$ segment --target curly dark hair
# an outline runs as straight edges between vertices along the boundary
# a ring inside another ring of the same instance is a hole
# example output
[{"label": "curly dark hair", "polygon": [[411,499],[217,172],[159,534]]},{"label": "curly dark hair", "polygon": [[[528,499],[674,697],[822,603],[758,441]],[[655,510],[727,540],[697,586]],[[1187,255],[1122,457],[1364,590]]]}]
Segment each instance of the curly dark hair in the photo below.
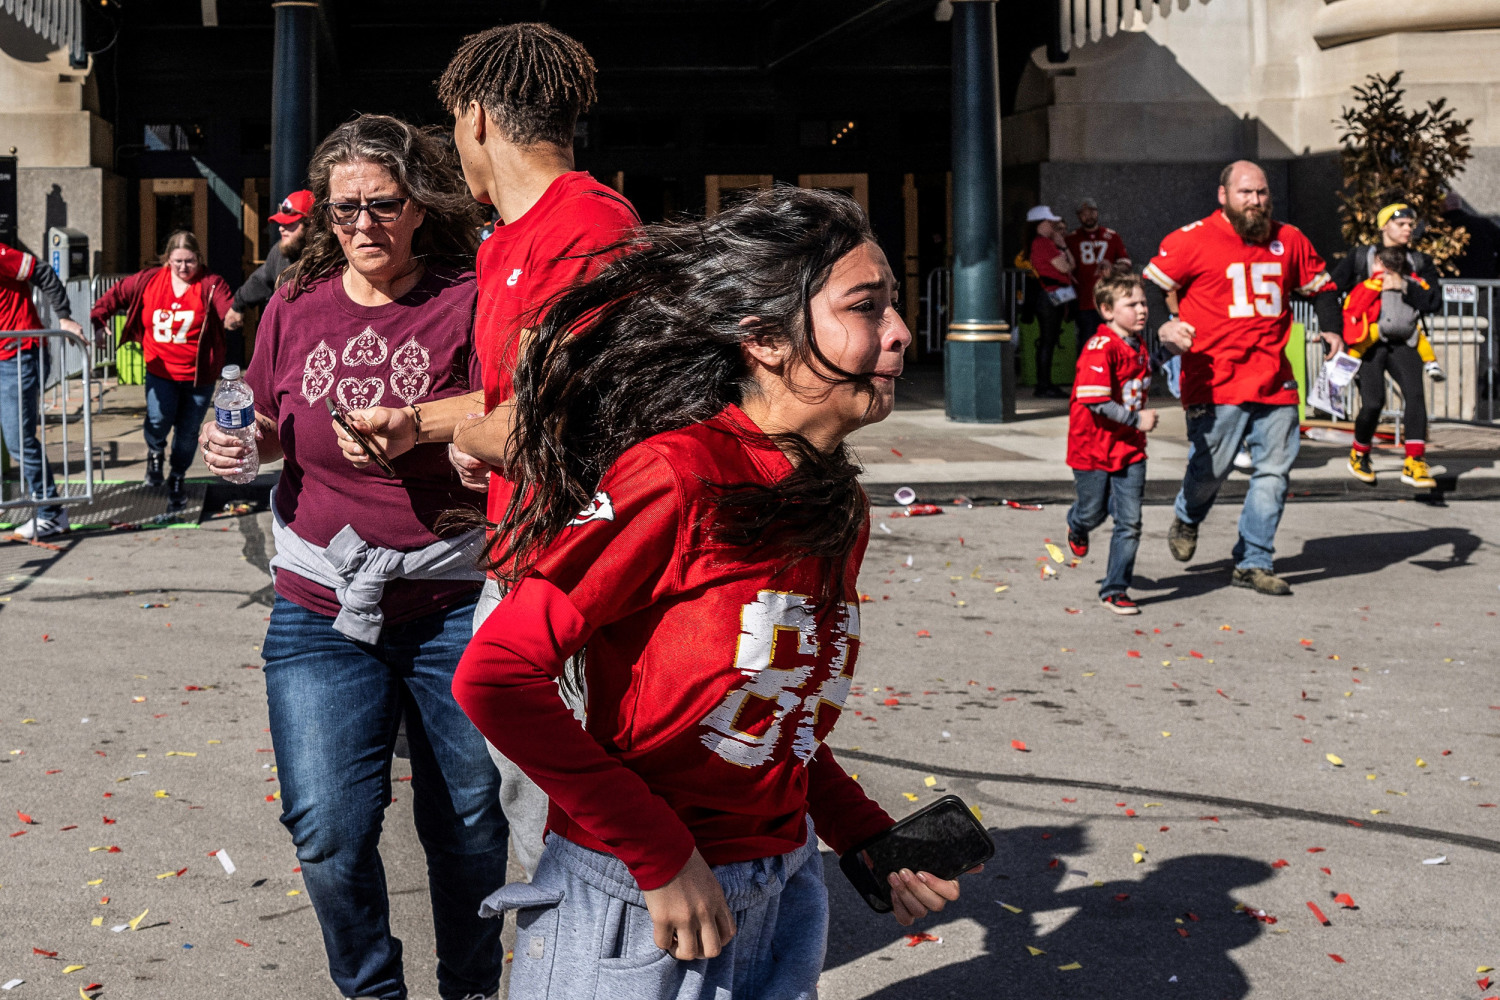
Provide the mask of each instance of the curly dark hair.
[{"label": "curly dark hair", "polygon": [[428,266],[443,265],[472,269],[479,231],[485,220],[480,206],[472,199],[447,136],[438,128],[419,128],[393,116],[365,114],[337,127],[318,145],[309,164],[309,182],[318,206],[307,219],[308,231],[302,255],[286,274],[287,298],[295,298],[320,279],[339,272],[347,264],[344,253],[323,209],[328,199],[331,171],[338,165],[364,160],[387,169],[411,203],[426,210],[426,218],[413,237],[413,258]]},{"label": "curly dark hair", "polygon": [[[701,422],[759,392],[741,347],[752,339],[784,340],[796,358],[827,385],[854,383],[874,398],[872,377],[840,369],[822,353],[813,334],[811,302],[824,286],[837,260],[875,238],[859,205],[843,193],[778,186],[755,194],[712,218],[645,226],[602,254],[613,257],[595,276],[551,303],[516,371],[516,414],[505,467],[516,488],[486,551],[486,565],[508,580],[518,580],[592,496],[607,469],[624,451],[654,435]],[[796,471],[775,484],[715,483],[710,537],[728,544],[772,553],[791,564],[810,555],[833,560],[820,599],[841,600],[844,570],[869,512],[867,499],[857,480],[859,469],[844,444],[824,454],[799,434],[771,435],[777,445],[791,452]]]},{"label": "curly dark hair", "polygon": [[577,119],[597,100],[595,62],[579,42],[545,23],[518,23],[496,27],[465,38],[437,83],[438,98],[448,112],[460,111],[474,100],[496,121],[508,141],[523,147],[543,142],[571,148]]}]

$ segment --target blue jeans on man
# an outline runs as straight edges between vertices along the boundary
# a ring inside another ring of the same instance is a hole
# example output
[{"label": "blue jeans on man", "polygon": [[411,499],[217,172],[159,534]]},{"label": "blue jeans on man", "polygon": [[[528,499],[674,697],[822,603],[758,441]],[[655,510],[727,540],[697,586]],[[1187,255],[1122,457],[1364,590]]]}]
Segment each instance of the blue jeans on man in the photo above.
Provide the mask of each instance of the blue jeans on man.
[{"label": "blue jeans on man", "polygon": [[482,737],[450,693],[453,672],[472,634],[473,600],[406,622],[386,625],[377,645],[362,644],[332,629],[333,620],[277,596],[263,647],[270,722],[282,795],[282,821],[292,834],[307,890],[321,927],[331,975],[343,996],[401,1000],[407,996],[400,940],[391,934],[385,872],[378,849],[383,818],[392,794],[390,767],[399,723],[404,711],[414,780],[408,786],[417,833],[425,854],[435,930],[439,994],[444,1000],[496,992],[503,964],[499,922],[478,917],[481,901],[506,881],[508,828],[499,803],[499,778]]},{"label": "blue jeans on man", "polygon": [[166,449],[168,433],[172,432],[170,471],[175,474],[184,474],[194,461],[200,428],[213,397],[214,386],[195,387],[194,383],[163,378],[148,371],[145,375],[147,409],[144,424],[144,438],[149,450],[158,454]]},{"label": "blue jeans on man", "polygon": [[1067,516],[1069,531],[1085,536],[1100,525],[1108,517],[1114,521],[1105,577],[1100,582],[1100,599],[1127,592],[1133,580],[1133,570],[1141,536],[1143,495],[1146,478],[1146,459],[1142,459],[1116,471],[1073,469],[1077,497]]},{"label": "blue jeans on man", "polygon": [[[58,496],[53,473],[45,458],[43,446],[37,435],[42,389],[46,366],[42,345],[18,351],[16,358],[0,361],[0,432],[12,461],[19,463],[23,488],[30,499],[41,500]],[[64,514],[61,506],[49,505],[36,508],[35,517],[39,520],[56,520]]]},{"label": "blue jeans on man", "polygon": [[1177,519],[1197,526],[1207,515],[1242,443],[1252,458],[1253,469],[1239,522],[1239,539],[1232,552],[1236,569],[1272,571],[1275,537],[1288,495],[1288,476],[1300,448],[1298,409],[1296,405],[1242,404],[1204,404],[1187,409],[1187,427],[1190,446],[1187,468],[1174,508]]}]

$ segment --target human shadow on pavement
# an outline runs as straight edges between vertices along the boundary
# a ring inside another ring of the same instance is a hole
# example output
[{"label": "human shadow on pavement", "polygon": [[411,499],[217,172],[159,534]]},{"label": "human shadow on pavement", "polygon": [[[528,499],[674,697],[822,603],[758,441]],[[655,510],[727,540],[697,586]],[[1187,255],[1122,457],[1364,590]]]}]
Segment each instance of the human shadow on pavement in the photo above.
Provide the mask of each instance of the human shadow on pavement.
[{"label": "human shadow on pavement", "polygon": [[[1169,859],[1144,871],[1141,877],[1102,883],[1059,858],[1084,852],[1087,837],[1081,825],[1054,829],[1034,827],[990,831],[998,846],[995,857],[982,874],[962,877],[963,896],[939,914],[902,929],[891,916],[874,914],[848,885],[831,854],[825,858],[831,908],[831,925],[826,971],[863,959],[917,931],[945,936],[944,927],[968,918],[984,929],[981,953],[896,982],[868,996],[885,1000],[914,997],[975,998],[999,996],[1035,998],[1107,996],[1121,1000],[1155,1000],[1164,995],[1193,1000],[1233,1000],[1248,995],[1248,980],[1230,954],[1261,934],[1265,926],[1251,912],[1237,911],[1232,891],[1266,881],[1274,872],[1265,862],[1230,855],[1204,854]],[[900,962],[902,951],[876,956],[876,960]],[[955,945],[923,942],[917,948],[947,948]]]},{"label": "human shadow on pavement", "polygon": [[[1451,526],[1401,531],[1362,533],[1309,539],[1297,555],[1276,557],[1275,572],[1294,586],[1345,577],[1376,573],[1405,561],[1436,572],[1471,565],[1470,558],[1484,542],[1470,530]],[[1200,596],[1229,585],[1233,562],[1226,558],[1214,562],[1192,565],[1182,574],[1155,580],[1137,574],[1133,582],[1136,591],[1172,591],[1168,593],[1136,597],[1142,606]],[[1440,558],[1423,559],[1417,558],[1433,551]]]}]

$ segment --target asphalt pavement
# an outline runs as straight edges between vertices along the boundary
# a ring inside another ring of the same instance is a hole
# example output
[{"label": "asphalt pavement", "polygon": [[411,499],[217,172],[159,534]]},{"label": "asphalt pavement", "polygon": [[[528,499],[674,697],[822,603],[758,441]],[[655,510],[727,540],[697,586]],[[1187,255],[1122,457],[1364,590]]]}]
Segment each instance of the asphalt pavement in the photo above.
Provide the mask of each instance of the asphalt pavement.
[{"label": "asphalt pavement", "polygon": [[[1117,619],[1095,601],[1107,537],[1076,567],[1046,550],[1063,539],[1062,509],[949,508],[943,515],[905,519],[880,508],[864,570],[859,685],[830,741],[873,796],[899,816],[948,791],[978,807],[1000,850],[952,909],[908,932],[863,907],[826,854],[833,916],[823,997],[949,997],[1483,997],[1481,967],[1500,963],[1490,910],[1500,886],[1500,808],[1493,648],[1500,602],[1500,513],[1492,502],[1291,504],[1281,530],[1279,566],[1297,592],[1280,600],[1227,586],[1235,507],[1210,517],[1194,563],[1179,565],[1166,554],[1167,507],[1148,507],[1135,591],[1145,613]],[[0,777],[9,836],[0,841],[0,982],[26,980],[6,997],[68,997],[97,982],[105,998],[332,997],[320,939],[280,811],[258,654],[269,602],[267,515],[207,519],[199,528],[71,534],[52,547],[0,544],[0,642],[4,646]],[[398,760],[382,849],[413,997],[436,996],[425,866],[412,826],[409,766]]]}]

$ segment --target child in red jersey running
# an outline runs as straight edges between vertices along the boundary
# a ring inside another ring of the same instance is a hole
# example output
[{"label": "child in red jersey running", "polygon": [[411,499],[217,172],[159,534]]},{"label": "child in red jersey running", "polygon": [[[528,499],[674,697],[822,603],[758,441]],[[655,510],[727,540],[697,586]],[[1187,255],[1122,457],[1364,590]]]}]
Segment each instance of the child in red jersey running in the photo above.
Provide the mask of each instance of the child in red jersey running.
[{"label": "child in red jersey running", "polygon": [[1109,516],[1115,520],[1106,573],[1100,584],[1101,604],[1118,615],[1139,615],[1139,608],[1128,595],[1141,533],[1141,510],[1146,470],[1146,434],[1156,427],[1157,411],[1142,409],[1150,381],[1150,359],[1141,337],[1149,315],[1140,276],[1127,272],[1099,280],[1093,294],[1104,322],[1079,353],[1071,403],[1067,463],[1073,469],[1078,498],[1068,513],[1068,542],[1073,553],[1082,558],[1089,551],[1089,533]]},{"label": "child in red jersey running", "polygon": [[[854,429],[887,416],[910,335],[894,305],[896,281],[858,206],[844,195],[778,186],[705,221],[647,227],[620,258],[553,306],[518,368],[515,427],[506,466],[516,488],[497,531],[506,541],[495,566],[514,586],[474,638],[455,678],[454,694],[482,732],[552,798],[547,845],[532,883],[506,885],[486,902],[490,911],[519,910],[511,1000],[589,996],[689,999],[813,998],[826,946],[828,906],[817,839],[843,852],[893,823],[839,765],[825,742],[849,691],[860,643],[857,573],[868,538],[868,504],[843,441]],[[905,870],[891,879],[895,917],[906,924],[958,897],[958,883]],[[558,678],[585,689],[588,714],[581,727],[559,695]]]}]

